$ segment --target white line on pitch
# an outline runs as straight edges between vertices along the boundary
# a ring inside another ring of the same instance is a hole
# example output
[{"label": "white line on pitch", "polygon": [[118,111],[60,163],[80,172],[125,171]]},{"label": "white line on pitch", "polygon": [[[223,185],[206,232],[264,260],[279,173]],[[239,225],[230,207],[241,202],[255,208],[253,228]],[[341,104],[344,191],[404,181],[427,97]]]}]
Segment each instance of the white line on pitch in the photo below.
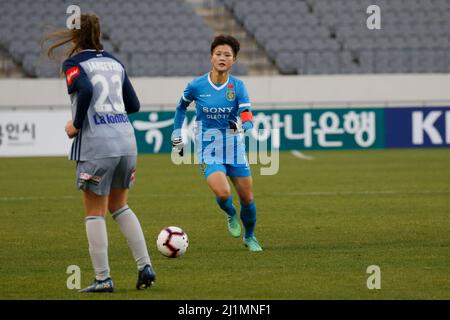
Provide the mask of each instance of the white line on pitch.
[{"label": "white line on pitch", "polygon": [[341,195],[345,196],[360,195],[402,195],[400,194],[407,195],[439,195],[450,194],[450,190],[430,191],[432,190],[412,191],[398,191],[392,190],[390,191],[334,191],[324,192],[320,191],[314,192],[278,192],[272,193],[269,195],[284,196],[336,196]]},{"label": "white line on pitch", "polygon": [[314,160],[314,157],[310,156],[308,156],[297,150],[293,150],[291,151],[292,155],[293,155],[298,158],[304,160]]},{"label": "white line on pitch", "polygon": [[[327,191],[305,192],[272,192],[269,194],[262,192],[258,195],[265,197],[276,196],[354,196],[375,195],[445,195],[450,194],[450,190],[432,191],[433,190],[411,191],[403,191],[390,190],[386,191]],[[0,197],[0,201],[6,202],[9,201],[22,201],[45,200],[66,200],[79,199],[82,195],[72,196],[44,196]],[[196,193],[182,193],[172,194],[168,193],[162,194],[156,194],[143,195],[138,194],[136,195],[131,194],[129,198],[202,198],[206,196],[204,194]]]}]

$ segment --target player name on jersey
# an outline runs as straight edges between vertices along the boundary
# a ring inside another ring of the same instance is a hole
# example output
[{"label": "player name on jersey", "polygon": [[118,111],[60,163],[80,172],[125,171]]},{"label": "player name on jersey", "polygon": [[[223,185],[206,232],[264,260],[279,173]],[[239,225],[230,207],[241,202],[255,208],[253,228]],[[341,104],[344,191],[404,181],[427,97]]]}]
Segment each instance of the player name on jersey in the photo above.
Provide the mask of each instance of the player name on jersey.
[{"label": "player name on jersey", "polygon": [[89,70],[89,72],[100,71],[116,71],[120,72],[122,71],[122,67],[118,62],[100,61],[89,61],[85,64]]}]

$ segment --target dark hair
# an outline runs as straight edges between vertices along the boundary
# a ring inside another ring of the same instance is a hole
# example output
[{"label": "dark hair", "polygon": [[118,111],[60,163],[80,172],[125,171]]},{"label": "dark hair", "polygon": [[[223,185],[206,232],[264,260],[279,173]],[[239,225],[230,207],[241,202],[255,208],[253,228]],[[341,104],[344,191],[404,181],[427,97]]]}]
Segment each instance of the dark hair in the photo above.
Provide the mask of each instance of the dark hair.
[{"label": "dark hair", "polygon": [[210,48],[211,55],[212,55],[215,48],[220,45],[228,45],[232,48],[234,55],[234,57],[236,57],[240,49],[240,44],[238,40],[232,36],[230,35],[225,35],[221,34],[223,35],[216,36],[211,44],[211,50]]},{"label": "dark hair", "polygon": [[48,58],[52,58],[54,50],[68,43],[73,42],[72,47],[66,52],[65,56],[70,57],[77,52],[86,49],[92,49],[99,51],[104,48],[100,40],[101,36],[100,19],[95,13],[83,13],[80,17],[80,29],[67,29],[55,31],[45,36],[44,41],[52,40],[57,41],[47,49]]}]

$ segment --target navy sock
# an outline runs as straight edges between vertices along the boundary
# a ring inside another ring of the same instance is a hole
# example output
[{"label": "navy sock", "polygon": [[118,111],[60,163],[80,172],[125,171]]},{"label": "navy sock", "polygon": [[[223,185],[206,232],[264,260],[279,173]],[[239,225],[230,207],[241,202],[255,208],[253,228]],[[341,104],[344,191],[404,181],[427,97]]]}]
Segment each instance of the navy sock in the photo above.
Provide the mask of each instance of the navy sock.
[{"label": "navy sock", "polygon": [[233,206],[232,201],[232,197],[231,195],[226,199],[225,200],[217,197],[216,200],[221,209],[225,211],[229,216],[235,216],[236,214],[236,208]]},{"label": "navy sock", "polygon": [[249,204],[242,204],[241,202],[241,209],[240,216],[244,226],[245,231],[244,236],[245,238],[252,237],[254,236],[254,232],[256,223],[256,209],[255,202],[253,201]]}]

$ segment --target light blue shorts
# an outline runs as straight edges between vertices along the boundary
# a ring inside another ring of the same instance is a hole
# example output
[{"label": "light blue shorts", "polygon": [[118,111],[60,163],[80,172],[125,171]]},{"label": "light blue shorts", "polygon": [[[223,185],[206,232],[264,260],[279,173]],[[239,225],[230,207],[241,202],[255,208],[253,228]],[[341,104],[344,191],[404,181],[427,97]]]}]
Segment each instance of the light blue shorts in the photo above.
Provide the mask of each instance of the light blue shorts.
[{"label": "light blue shorts", "polygon": [[211,174],[218,171],[223,172],[226,176],[235,177],[246,177],[251,176],[251,171],[249,166],[244,166],[240,165],[238,166],[231,164],[219,164],[217,163],[209,164],[204,163],[200,165],[200,168],[205,178],[205,179]]}]

